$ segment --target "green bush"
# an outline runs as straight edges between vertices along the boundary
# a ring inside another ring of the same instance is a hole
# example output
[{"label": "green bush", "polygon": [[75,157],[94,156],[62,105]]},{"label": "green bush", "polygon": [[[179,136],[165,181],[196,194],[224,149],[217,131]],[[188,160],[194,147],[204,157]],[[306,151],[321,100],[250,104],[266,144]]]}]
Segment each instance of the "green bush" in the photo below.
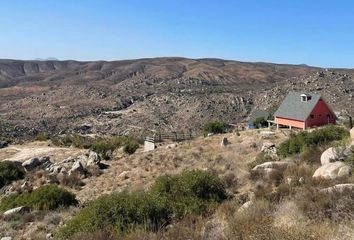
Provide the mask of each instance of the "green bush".
[{"label": "green bush", "polygon": [[136,152],[135,151],[139,148],[139,144],[138,142],[134,140],[129,140],[131,141],[127,142],[123,149],[124,152],[128,154],[132,154]]},{"label": "green bush", "polygon": [[2,199],[0,203],[0,211],[4,211],[13,208],[21,206],[27,206],[37,210],[54,210],[60,207],[66,207],[72,205],[77,205],[78,201],[76,200],[75,195],[62,188],[61,188],[56,185],[47,185],[39,188],[30,193],[26,193],[15,195],[11,195]]},{"label": "green bush", "polygon": [[257,128],[262,127],[260,128],[267,127],[268,125],[268,123],[264,117],[259,117],[258,119],[257,117],[253,123],[254,127]]},{"label": "green bush", "polygon": [[4,187],[3,186],[7,185],[13,181],[21,179],[23,179],[25,175],[25,172],[23,168],[18,166],[13,162],[9,161],[1,161],[0,164],[0,188]]},{"label": "green bush", "polygon": [[46,141],[50,139],[48,135],[49,134],[44,133],[41,133],[37,134],[37,135],[35,139],[37,141]]},{"label": "green bush", "polygon": [[60,230],[56,236],[59,239],[67,239],[76,234],[83,233],[94,232],[98,230],[112,230],[118,233],[127,233],[139,227],[155,231],[160,229],[172,221],[179,219],[189,213],[201,213],[211,207],[225,199],[227,196],[223,185],[220,179],[210,172],[196,171],[193,171],[174,176],[164,176],[159,178],[151,188],[149,192],[143,193],[117,193],[101,197],[82,210]]},{"label": "green bush", "polygon": [[90,149],[98,153],[102,158],[107,159],[111,159],[111,154],[116,148],[124,147],[124,151],[129,154],[133,154],[139,146],[138,140],[132,137],[128,136],[116,136],[108,138],[96,138],[86,137],[78,135],[66,135],[62,137],[53,137],[51,140],[54,145],[65,146],[73,146],[79,148]]},{"label": "green bush", "polygon": [[225,133],[227,131],[228,127],[228,126],[225,122],[217,121],[211,121],[213,122],[209,122],[204,125],[203,130],[205,134],[212,133],[216,134]]},{"label": "green bush", "polygon": [[300,153],[310,148],[314,148],[331,143],[331,142],[341,140],[346,138],[349,136],[349,132],[345,128],[332,125],[330,125],[323,128],[317,129],[311,132],[304,131],[299,133],[295,135],[296,134],[291,135],[289,139],[282,143],[280,145],[277,151],[280,156],[285,157],[295,154]]},{"label": "green bush", "polygon": [[175,176],[163,176],[157,179],[155,183],[151,188],[152,193],[161,197],[170,203],[171,211],[174,217],[175,218],[179,218],[186,214],[199,213],[207,210],[211,203],[217,203],[225,200],[227,196],[224,183],[214,174],[210,172],[201,171],[195,170],[197,171],[187,171]]}]

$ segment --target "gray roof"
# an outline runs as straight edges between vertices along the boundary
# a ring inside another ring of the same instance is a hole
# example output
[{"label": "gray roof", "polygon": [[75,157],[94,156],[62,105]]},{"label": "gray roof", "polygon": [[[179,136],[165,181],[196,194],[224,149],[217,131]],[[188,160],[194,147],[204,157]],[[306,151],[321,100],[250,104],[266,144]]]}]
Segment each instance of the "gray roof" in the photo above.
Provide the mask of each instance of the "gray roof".
[{"label": "gray roof", "polygon": [[[281,104],[278,109],[274,114],[274,116],[292,119],[298,120],[305,121],[311,113],[317,103],[321,98],[321,94],[310,94],[295,92],[289,92],[288,94]],[[299,97],[303,94],[310,95],[311,99],[306,102],[301,101],[301,97]]]},{"label": "gray roof", "polygon": [[251,113],[249,117],[248,124],[252,124],[252,126],[254,122],[257,118],[261,118],[262,117],[266,120],[268,119],[269,115],[269,113],[268,112],[264,110],[254,109]]}]

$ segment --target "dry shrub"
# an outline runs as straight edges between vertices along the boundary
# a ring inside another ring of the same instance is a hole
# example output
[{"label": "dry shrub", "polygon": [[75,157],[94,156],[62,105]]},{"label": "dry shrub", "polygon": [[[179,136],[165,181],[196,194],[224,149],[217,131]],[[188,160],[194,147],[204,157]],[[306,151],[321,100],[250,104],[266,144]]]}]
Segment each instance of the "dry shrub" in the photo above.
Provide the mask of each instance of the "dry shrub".
[{"label": "dry shrub", "polygon": [[354,194],[351,190],[343,193],[339,193],[333,192],[332,194],[320,192],[314,188],[304,188],[295,195],[295,201],[298,206],[308,218],[315,220],[319,220],[328,219],[332,221],[339,222],[349,220],[354,220]]},{"label": "dry shrub", "polygon": [[74,235],[71,239],[74,240],[113,240],[122,239],[117,237],[119,236],[113,231],[111,230],[98,230],[92,233],[79,233]]},{"label": "dry shrub", "polygon": [[76,173],[74,173],[70,175],[64,174],[58,175],[58,177],[57,177],[61,185],[63,185],[77,190],[81,189],[81,187],[85,185],[82,181],[81,178],[80,174]]},{"label": "dry shrub", "polygon": [[270,202],[265,200],[257,201],[251,207],[244,211],[236,213],[233,218],[229,221],[230,225],[230,230],[228,234],[228,239],[243,240],[272,240],[276,239],[289,240],[318,239],[309,229],[305,229],[296,227],[279,227],[273,226],[276,220],[273,215],[274,206]]}]

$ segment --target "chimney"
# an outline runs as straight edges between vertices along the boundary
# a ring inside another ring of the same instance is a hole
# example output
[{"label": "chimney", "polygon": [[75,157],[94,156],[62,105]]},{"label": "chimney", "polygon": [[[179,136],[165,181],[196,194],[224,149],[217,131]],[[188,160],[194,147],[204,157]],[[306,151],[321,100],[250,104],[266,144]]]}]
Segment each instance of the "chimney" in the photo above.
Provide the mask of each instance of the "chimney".
[{"label": "chimney", "polygon": [[310,100],[311,100],[311,95],[307,94],[302,94],[300,95],[301,99],[302,102],[306,102]]}]

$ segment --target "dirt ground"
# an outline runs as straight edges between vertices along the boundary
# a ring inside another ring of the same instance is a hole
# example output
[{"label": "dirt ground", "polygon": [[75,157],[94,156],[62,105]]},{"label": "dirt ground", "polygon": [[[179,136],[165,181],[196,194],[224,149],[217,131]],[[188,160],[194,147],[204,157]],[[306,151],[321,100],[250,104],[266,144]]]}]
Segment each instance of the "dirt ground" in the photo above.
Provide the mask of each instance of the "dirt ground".
[{"label": "dirt ground", "polygon": [[50,156],[51,161],[55,162],[63,160],[69,157],[74,157],[79,155],[85,152],[86,150],[79,149],[75,148],[66,148],[53,146],[48,142],[33,142],[20,145],[11,145],[6,148],[0,149],[0,160],[18,161],[22,162],[35,157]]}]

